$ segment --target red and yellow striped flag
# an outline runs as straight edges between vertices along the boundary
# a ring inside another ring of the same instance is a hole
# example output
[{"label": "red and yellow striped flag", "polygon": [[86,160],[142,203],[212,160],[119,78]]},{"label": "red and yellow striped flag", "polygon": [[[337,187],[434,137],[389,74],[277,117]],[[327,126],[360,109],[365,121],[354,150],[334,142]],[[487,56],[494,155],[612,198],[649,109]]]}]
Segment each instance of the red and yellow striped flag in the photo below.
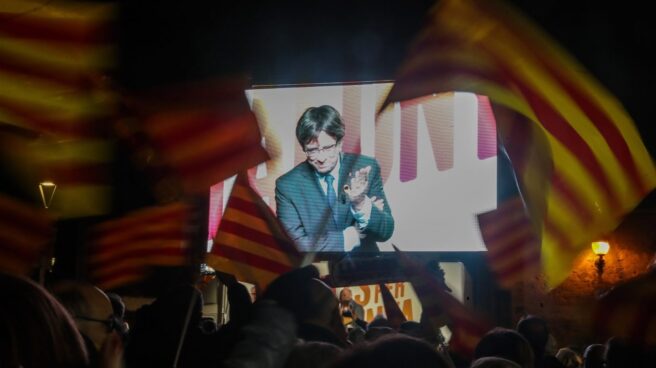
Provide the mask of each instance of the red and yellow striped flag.
[{"label": "red and yellow striped flag", "polygon": [[57,186],[48,209],[59,218],[72,218],[101,215],[111,212],[111,165],[114,155],[114,148],[108,140],[98,139],[74,139],[64,140],[43,138],[32,142],[29,146],[37,174],[40,180],[52,182]]},{"label": "red and yellow striped flag", "polygon": [[177,173],[185,190],[194,193],[205,193],[213,185],[241,171],[255,166],[268,159],[268,155],[262,144],[262,139],[256,118],[250,109],[245,94],[245,83],[240,79],[210,81],[202,84],[178,86],[174,88],[160,90],[136,99],[138,106],[146,116],[144,122],[144,127],[154,146],[165,160]]},{"label": "red and yellow striped flag", "polygon": [[213,247],[207,258],[208,265],[222,272],[233,274],[239,280],[256,284],[260,290],[264,290],[268,284],[281,274],[288,272],[300,265],[301,257],[296,247],[283,228],[271,210],[251,186],[245,173],[241,173],[237,177],[213,243]]},{"label": "red and yellow striped flag", "polygon": [[52,239],[54,233],[54,229],[51,218],[45,210],[34,208],[4,195],[0,195],[0,270],[8,273],[25,276],[29,274]]},{"label": "red and yellow striped flag", "polygon": [[505,288],[511,288],[516,282],[527,279],[539,272],[540,268],[540,253],[539,244],[532,224],[526,212],[522,199],[518,195],[502,202],[497,209],[477,216],[483,240],[487,248],[487,256],[488,264],[499,285]]},{"label": "red and yellow striped flag", "polygon": [[450,349],[464,358],[471,358],[476,346],[482,337],[490,330],[491,326],[488,322],[469,309],[448,292],[445,287],[435,276],[431,274],[425,266],[401,252],[398,248],[394,247],[404,273],[411,283],[415,292],[421,303],[423,318],[427,319],[436,332],[446,324],[453,333],[449,342]]},{"label": "red and yellow striped flag", "polygon": [[96,3],[69,1],[48,2],[25,0],[7,0],[0,2],[0,90],[0,122],[21,126],[40,132],[69,137],[75,137],[96,135],[97,125],[112,113],[115,99],[106,84],[104,73],[116,64],[110,30],[115,18],[116,5],[109,3]]},{"label": "red and yellow striped flag", "polygon": [[143,209],[130,214],[120,219],[106,222],[96,227],[89,252],[89,274],[96,285],[103,289],[111,289],[140,281],[146,277],[151,266],[181,266],[189,263],[188,246],[188,227],[189,207],[181,202],[168,205]]},{"label": "red and yellow striped flag", "polygon": [[[534,125],[547,143],[546,148],[528,159],[523,171],[515,166],[517,158],[510,155],[521,190],[540,242],[542,264],[549,284],[554,287],[566,278],[576,255],[592,240],[616,227],[622,216],[635,207],[656,185],[656,169],[633,122],[619,102],[571,57],[544,33],[514,10],[495,0],[443,0],[432,11],[428,25],[418,37],[401,69],[386,102],[401,101],[446,91],[466,91],[488,96],[497,106],[503,106],[521,114],[525,120],[516,124]],[[500,121],[498,132],[507,149],[524,142],[503,139],[511,134]],[[550,167],[550,172],[536,172],[543,167]]]}]

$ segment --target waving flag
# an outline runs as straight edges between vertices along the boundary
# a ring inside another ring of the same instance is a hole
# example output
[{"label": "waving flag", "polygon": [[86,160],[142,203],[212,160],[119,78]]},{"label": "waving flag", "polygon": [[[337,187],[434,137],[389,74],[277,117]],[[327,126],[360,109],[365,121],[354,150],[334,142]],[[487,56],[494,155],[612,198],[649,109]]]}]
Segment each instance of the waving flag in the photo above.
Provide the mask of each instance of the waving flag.
[{"label": "waving flag", "polygon": [[[401,101],[446,91],[466,91],[488,96],[495,105],[495,114],[500,107],[515,113],[514,119],[506,121],[497,117],[499,135],[509,155],[541,247],[543,268],[550,286],[556,286],[568,275],[574,258],[592,240],[616,227],[622,216],[635,207],[656,185],[656,170],[633,122],[619,102],[572,58],[544,33],[517,12],[498,1],[482,0],[443,0],[432,11],[429,22],[414,44],[383,107],[393,101]],[[526,144],[523,139],[509,139],[517,129],[534,129],[534,138],[546,142],[529,157],[513,155],[513,146]]]},{"label": "waving flag", "polygon": [[103,289],[111,289],[140,281],[147,276],[151,266],[181,266],[189,263],[188,246],[188,230],[187,226],[189,215],[189,206],[179,203],[169,205],[142,209],[117,220],[108,221],[95,228],[89,254],[89,274],[96,285]]},{"label": "waving flag", "polygon": [[204,83],[178,86],[149,93],[135,98],[139,113],[144,114],[144,128],[154,147],[170,167],[176,171],[184,189],[192,193],[206,193],[211,186],[232,176],[240,171],[253,167],[269,158],[268,154],[262,145],[262,139],[255,115],[250,110],[245,94],[245,83],[240,79],[229,79]]},{"label": "waving flag", "polygon": [[40,257],[48,246],[54,233],[54,228],[51,219],[45,210],[34,208],[0,194],[0,270],[17,275],[28,275],[33,268],[38,262]]},{"label": "waving flag", "polygon": [[51,2],[6,0],[0,3],[0,90],[0,122],[21,126],[33,130],[66,137],[85,137],[95,135],[103,120],[107,120],[113,109],[114,99],[106,85],[104,74],[115,65],[111,31],[116,6],[110,3],[101,4],[97,3],[66,1]]},{"label": "waving flag", "polygon": [[114,155],[113,145],[107,140],[99,139],[48,139],[42,138],[32,143],[29,147],[33,156],[36,169],[41,180],[50,181],[57,185],[57,189],[51,199],[49,210],[59,217],[70,218],[100,215],[111,211],[111,165]]},{"label": "waving flag", "polygon": [[540,269],[540,253],[539,244],[535,234],[533,226],[525,210],[523,202],[519,196],[515,196],[501,203],[497,209],[478,216],[479,225],[484,242],[487,248],[487,258],[490,269],[495,274],[498,284],[505,288],[510,288],[517,282],[528,278],[533,275],[537,274]]},{"label": "waving flag", "polygon": [[271,210],[251,186],[246,173],[240,173],[237,178],[234,185],[215,238],[211,252],[207,255],[207,263],[217,270],[235,275],[238,280],[256,284],[260,290],[264,290],[268,284],[281,274],[285,273],[299,266],[301,257],[293,242],[288,236]]}]

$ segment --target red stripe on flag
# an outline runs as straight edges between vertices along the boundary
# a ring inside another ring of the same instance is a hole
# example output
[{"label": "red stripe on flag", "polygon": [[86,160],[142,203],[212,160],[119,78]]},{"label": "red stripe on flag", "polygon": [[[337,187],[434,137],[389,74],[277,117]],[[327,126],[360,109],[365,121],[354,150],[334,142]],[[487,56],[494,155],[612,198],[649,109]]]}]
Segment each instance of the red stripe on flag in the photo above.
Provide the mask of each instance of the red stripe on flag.
[{"label": "red stripe on flag", "polygon": [[38,210],[34,210],[35,214],[29,214],[12,207],[4,207],[2,202],[0,204],[0,222],[5,224],[9,227],[21,231],[23,231],[32,235],[41,236],[46,239],[53,233],[53,229],[51,226],[49,221],[43,220],[47,217],[37,215]]},{"label": "red stripe on flag", "polygon": [[[500,261],[506,258],[514,253],[522,250],[528,244],[536,244],[534,235],[532,233],[528,233],[523,236],[517,239],[510,243],[506,243],[505,241],[501,240],[490,240],[486,239],[486,243],[488,246],[488,257],[491,262],[495,262]],[[517,231],[515,230],[511,230],[512,232]]]},{"label": "red stripe on flag", "polygon": [[553,216],[548,216],[544,218],[543,231],[544,232],[548,233],[551,237],[555,239],[558,247],[565,251],[572,251],[576,250],[576,245],[571,243],[568,237],[553,221]]},{"label": "red stripe on flag", "polygon": [[219,242],[214,244],[212,251],[212,254],[218,256],[237,261],[253,267],[263,269],[275,273],[282,274],[292,270],[292,267],[271,260],[233,247],[233,246],[225,244]]},{"label": "red stripe on flag", "polygon": [[[27,62],[14,60],[10,55],[5,55],[0,49],[0,70],[13,74],[25,76],[30,78],[35,77],[53,83],[83,91],[90,89],[93,86],[91,82],[92,78],[90,73],[83,74],[81,73],[67,73],[60,70],[54,71],[45,69],[41,66],[30,66]],[[101,78],[98,74],[97,78]]]},{"label": "red stripe on flag", "polygon": [[190,177],[198,173],[201,173],[212,168],[230,166],[225,163],[232,161],[253,163],[246,166],[254,166],[258,163],[265,161],[268,157],[266,152],[259,141],[253,142],[250,146],[246,146],[242,140],[242,143],[230,146],[230,150],[222,149],[218,149],[210,154],[205,154],[201,157],[190,161],[181,162],[177,163],[180,174],[184,177]]},{"label": "red stripe on flag", "polygon": [[[235,112],[220,111],[215,109],[207,110],[180,112],[173,112],[170,116],[166,115],[161,119],[157,117],[152,119],[150,130],[160,146],[164,151],[186,146],[195,145],[199,139],[205,139],[212,138],[217,146],[217,150],[231,151],[234,147],[245,143],[243,140],[260,142],[257,134],[253,137],[251,133],[257,132],[257,123],[250,110]],[[184,122],[184,129],[172,129],[170,119],[174,119]],[[158,124],[165,124],[162,129]]]},{"label": "red stripe on flag", "polygon": [[555,65],[552,61],[553,58],[545,54],[542,49],[532,47],[533,45],[529,42],[522,43],[532,52],[539,56],[536,59],[558,82],[563,89],[570,95],[571,100],[575,102],[584,113],[595,126],[603,137],[612,152],[617,158],[622,168],[630,179],[631,184],[635,186],[640,195],[645,195],[649,191],[642,179],[626,141],[623,137],[617,126],[605,112],[603,112],[599,105],[590,98],[590,94],[584,91],[562,72],[562,66]]},{"label": "red stripe on flag", "polygon": [[110,265],[115,262],[124,259],[142,259],[144,260],[143,264],[148,264],[148,256],[160,256],[179,257],[181,261],[186,260],[186,248],[168,248],[154,247],[152,248],[132,249],[126,252],[121,251],[107,257],[99,261],[96,257],[90,257],[90,264],[100,267],[107,264]]},{"label": "red stripe on flag", "polygon": [[87,118],[73,117],[69,119],[63,119],[59,117],[54,117],[51,110],[46,116],[45,111],[41,111],[21,106],[12,101],[0,97],[0,108],[6,111],[11,115],[15,116],[21,120],[20,123],[25,125],[27,128],[38,131],[42,131],[69,137],[92,137],[96,135],[92,127],[102,126],[102,119],[96,118]]},{"label": "red stripe on flag", "polygon": [[511,263],[504,267],[499,267],[494,269],[495,275],[496,273],[500,280],[505,280],[518,275],[519,274],[529,270],[532,270],[539,266],[541,258],[540,253],[535,246],[536,250],[532,252],[528,256],[524,255],[523,257],[517,259],[515,262]]},{"label": "red stripe on flag", "polygon": [[176,206],[174,207],[169,206],[152,209],[146,211],[133,213],[126,217],[101,224],[95,228],[95,236],[102,237],[104,233],[138,229],[145,223],[149,224],[156,223],[164,224],[165,223],[179,224],[180,234],[185,224],[185,220],[188,213],[186,207],[182,206]]},{"label": "red stripe on flag", "polygon": [[[94,276],[92,272],[92,277],[94,281],[99,287],[103,288],[112,288],[126,284],[126,283],[135,281],[142,278],[145,273],[145,268],[141,266],[125,266],[117,269],[113,272],[100,277]],[[116,285],[116,281],[122,279],[126,281]]]},{"label": "red stripe on flag", "polygon": [[106,185],[109,179],[110,171],[110,164],[87,163],[83,162],[68,161],[63,163],[50,162],[46,168],[46,176],[47,176],[61,186],[68,184],[82,184],[97,185],[99,184]]},{"label": "red stripe on flag", "polygon": [[603,170],[601,164],[588,144],[576,131],[568,121],[541,96],[528,85],[525,80],[500,62],[500,67],[505,75],[519,88],[533,110],[540,123],[546,130],[563,144],[587,169],[604,192],[612,209],[619,209],[619,201],[616,194],[612,189],[609,179]]},{"label": "red stripe on flag", "polygon": [[144,229],[132,230],[127,229],[125,230],[134,233],[124,237],[123,234],[109,235],[109,239],[105,236],[98,238],[94,247],[96,254],[101,255],[112,252],[122,247],[126,247],[126,244],[131,244],[138,243],[141,241],[156,241],[160,240],[165,241],[182,241],[186,239],[186,235],[181,227],[175,228],[170,227],[161,229],[156,228],[152,229],[147,224]]},{"label": "red stripe on flag", "polygon": [[270,234],[245,226],[227,219],[222,219],[221,232],[223,232],[236,235],[274,250],[281,250],[281,244],[283,241],[277,239]]},{"label": "red stripe on flag", "polygon": [[110,28],[111,24],[106,20],[93,22],[89,21],[85,22],[70,18],[66,18],[54,19],[50,17],[39,17],[31,15],[22,16],[22,14],[0,12],[0,32],[8,36],[19,38],[23,38],[37,40],[67,42],[72,43],[91,44],[108,43],[110,40]]},{"label": "red stripe on flag", "polygon": [[248,194],[252,201],[245,200],[236,196],[231,196],[228,201],[227,208],[233,208],[254,217],[258,218],[262,218],[264,214],[261,208],[255,202],[256,199],[251,197],[255,194],[246,187],[239,185],[239,187],[235,186],[232,190],[243,190],[248,192]]},{"label": "red stripe on flag", "polygon": [[571,186],[566,183],[562,178],[559,172],[556,170],[552,175],[551,183],[555,191],[565,199],[570,211],[574,212],[583,225],[588,225],[592,222],[593,218],[592,210],[594,206],[587,206],[583,203],[581,198],[573,191]]}]

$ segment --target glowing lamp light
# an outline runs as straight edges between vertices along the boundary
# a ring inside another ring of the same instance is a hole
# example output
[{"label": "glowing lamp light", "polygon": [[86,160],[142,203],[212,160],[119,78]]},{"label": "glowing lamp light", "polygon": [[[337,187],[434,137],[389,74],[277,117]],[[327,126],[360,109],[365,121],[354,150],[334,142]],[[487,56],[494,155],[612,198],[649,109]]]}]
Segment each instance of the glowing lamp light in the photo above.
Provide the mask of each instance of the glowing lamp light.
[{"label": "glowing lamp light", "polygon": [[51,181],[43,181],[38,185],[41,196],[42,202],[45,208],[47,209],[49,208],[55,193],[57,185]]},{"label": "glowing lamp light", "polygon": [[598,256],[601,255],[606,255],[608,252],[610,248],[609,243],[604,241],[594,241],[596,242],[592,242],[591,246],[594,254]]},{"label": "glowing lamp light", "polygon": [[593,253],[599,258],[595,262],[595,266],[597,274],[600,279],[604,270],[605,265],[605,261],[603,257],[609,252],[610,247],[608,242],[602,241],[596,241],[591,244],[592,249]]}]

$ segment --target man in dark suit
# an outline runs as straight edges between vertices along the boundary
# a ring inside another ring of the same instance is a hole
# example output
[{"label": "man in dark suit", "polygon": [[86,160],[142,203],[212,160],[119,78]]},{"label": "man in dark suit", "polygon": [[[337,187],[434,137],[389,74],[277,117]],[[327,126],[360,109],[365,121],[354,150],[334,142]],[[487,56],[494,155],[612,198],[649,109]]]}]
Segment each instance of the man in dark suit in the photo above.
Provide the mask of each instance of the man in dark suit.
[{"label": "man in dark suit", "polygon": [[307,108],[297,123],[296,136],[307,157],[305,161],[295,167],[276,181],[275,197],[277,206],[277,215],[292,238],[302,251],[328,251],[332,252],[355,251],[378,251],[377,242],[389,239],[392,235],[394,228],[394,221],[384,191],[379,167],[375,159],[367,156],[342,153],[342,141],[345,131],[340,115],[332,106],[325,106]]}]

